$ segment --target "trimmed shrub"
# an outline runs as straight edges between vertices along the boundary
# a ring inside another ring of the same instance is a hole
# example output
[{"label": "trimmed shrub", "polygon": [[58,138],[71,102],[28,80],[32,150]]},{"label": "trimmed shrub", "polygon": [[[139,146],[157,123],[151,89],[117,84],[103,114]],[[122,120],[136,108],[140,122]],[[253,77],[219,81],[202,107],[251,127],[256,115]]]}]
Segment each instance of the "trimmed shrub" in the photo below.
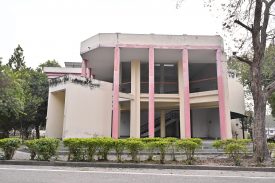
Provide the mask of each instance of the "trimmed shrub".
[{"label": "trimmed shrub", "polygon": [[247,148],[242,144],[240,143],[233,142],[228,144],[227,144],[224,149],[225,151],[234,162],[234,163],[236,166],[240,166],[241,162],[240,160],[241,160],[242,153],[245,153]]},{"label": "trimmed shrub", "polygon": [[172,161],[176,161],[175,153],[176,147],[176,142],[180,139],[173,137],[168,137],[164,139],[170,143],[171,151],[172,149],[171,157]]},{"label": "trimmed shrub", "polygon": [[139,152],[144,149],[145,145],[144,144],[141,140],[136,139],[132,139],[130,138],[126,140],[126,148],[129,152],[132,159],[132,161],[137,162],[139,161],[137,157]]},{"label": "trimmed shrub", "polygon": [[156,150],[160,152],[160,163],[163,164],[165,160],[165,155],[168,148],[170,144],[170,142],[164,139],[163,140],[155,141],[150,143],[154,150]]},{"label": "trimmed shrub", "polygon": [[83,144],[83,146],[87,148],[87,152],[84,150],[82,151],[87,153],[87,160],[90,161],[94,161],[94,157],[96,154],[99,144],[98,140],[96,139],[98,138],[88,138],[90,139],[86,139]]},{"label": "trimmed shrub", "polygon": [[86,149],[84,148],[85,140],[86,139],[78,138],[66,138],[68,139],[64,139],[63,142],[65,147],[68,147],[69,150],[68,161],[72,160],[73,161],[84,161],[85,159],[86,153]]},{"label": "trimmed shrub", "polygon": [[179,150],[183,150],[185,154],[186,158],[186,162],[188,165],[192,165],[193,164],[195,159],[194,158],[194,154],[196,149],[200,148],[201,144],[197,142],[199,141],[197,140],[187,139],[183,139],[178,141],[177,141],[176,145]]},{"label": "trimmed shrub", "polygon": [[139,139],[140,141],[144,143],[144,147],[148,152],[149,153],[147,161],[152,161],[153,156],[154,152],[156,150],[155,147],[154,141],[155,142],[163,140],[160,138],[151,138],[145,137],[147,138],[143,138]]},{"label": "trimmed shrub", "polygon": [[127,139],[115,139],[114,142],[114,149],[116,153],[117,161],[120,162],[122,161],[121,157],[123,152],[126,148],[126,143]]},{"label": "trimmed shrub", "polygon": [[24,143],[27,147],[30,153],[30,159],[33,160],[34,160],[36,156],[36,151],[35,153],[36,148],[36,144],[34,140],[27,140],[29,141],[25,141]]},{"label": "trimmed shrub", "polygon": [[107,156],[109,152],[114,146],[114,142],[112,138],[104,137],[100,138],[96,138],[98,142],[98,154],[99,160],[104,160],[106,161],[107,159],[108,161]]},{"label": "trimmed shrub", "polygon": [[214,147],[218,149],[223,149],[225,153],[227,153],[230,159],[231,158],[233,161],[235,166],[240,166],[241,164],[241,158],[245,155],[246,155],[248,151],[248,147],[247,147],[251,141],[250,139],[228,139],[226,140],[218,140],[214,141],[213,146]]},{"label": "trimmed shrub", "polygon": [[271,156],[273,152],[274,154],[275,150],[275,143],[268,143],[268,147],[270,154]]},{"label": "trimmed shrub", "polygon": [[35,152],[37,156],[37,160],[48,161],[50,160],[50,158],[56,155],[57,150],[60,141],[58,139],[50,138],[40,138],[42,139],[29,140],[34,142],[28,142],[29,144],[33,143],[30,147],[34,149],[30,150]]},{"label": "trimmed shrub", "polygon": [[17,138],[5,138],[0,140],[0,147],[4,152],[4,159],[7,160],[11,160],[13,157],[15,152],[19,147],[21,143],[21,140]]}]

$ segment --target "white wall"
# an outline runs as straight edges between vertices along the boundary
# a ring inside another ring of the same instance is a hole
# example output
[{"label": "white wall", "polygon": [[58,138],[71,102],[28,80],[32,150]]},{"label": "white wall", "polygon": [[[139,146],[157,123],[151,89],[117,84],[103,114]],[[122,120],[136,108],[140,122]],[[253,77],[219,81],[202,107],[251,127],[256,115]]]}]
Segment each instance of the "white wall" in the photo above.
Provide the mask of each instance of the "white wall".
[{"label": "white wall", "polygon": [[112,84],[105,82],[100,82],[100,87],[91,89],[87,86],[83,86],[71,83],[68,83],[61,85],[67,94],[61,103],[65,106],[63,107],[64,113],[60,111],[62,110],[61,104],[57,106],[56,102],[52,102],[53,90],[54,92],[56,87],[60,89],[61,86],[51,87],[49,97],[48,115],[47,113],[48,118],[46,128],[48,138],[49,137],[56,137],[55,133],[56,129],[60,129],[56,122],[58,120],[58,116],[62,115],[64,118],[63,131],[59,134],[59,138],[84,137],[104,136],[111,137],[111,128],[112,106]]},{"label": "white wall", "polygon": [[191,110],[192,120],[192,133],[193,137],[198,137],[205,138],[209,137],[212,138],[216,138],[220,137],[220,133],[219,116],[219,112],[217,108],[212,108],[208,109],[193,109]]},{"label": "white wall", "polygon": [[244,90],[242,84],[235,78],[228,77],[228,83],[229,93],[229,97],[230,111],[239,113],[244,114],[245,110],[244,94]]},{"label": "white wall", "polygon": [[112,83],[101,82],[99,88],[90,89],[90,88],[86,86],[82,86],[71,83],[68,84],[67,89],[67,93],[68,101],[66,105],[66,112],[65,110],[66,120],[64,127],[63,138],[78,137],[110,136],[111,136],[111,127],[112,105]]},{"label": "white wall", "polygon": [[46,127],[46,134],[44,134],[48,137],[58,138],[62,138],[63,128],[64,115],[65,97],[65,91],[63,90],[60,91],[54,92],[49,93],[48,102],[48,109]]}]

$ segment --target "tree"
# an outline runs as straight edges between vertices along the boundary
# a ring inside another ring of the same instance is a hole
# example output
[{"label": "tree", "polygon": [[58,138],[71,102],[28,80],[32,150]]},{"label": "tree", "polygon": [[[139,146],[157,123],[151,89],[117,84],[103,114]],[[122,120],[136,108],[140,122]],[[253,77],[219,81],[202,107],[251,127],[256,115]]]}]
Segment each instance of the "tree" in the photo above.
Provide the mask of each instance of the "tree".
[{"label": "tree", "polygon": [[[266,49],[269,39],[274,39],[274,24],[270,24],[270,16],[274,16],[274,4],[275,0],[230,0],[222,5],[223,11],[227,12],[225,21],[223,25],[230,35],[232,37],[239,38],[233,40],[238,44],[239,52],[233,54],[234,58],[240,62],[247,64],[249,71],[248,75],[250,83],[250,89],[253,97],[254,105],[254,131],[253,129],[255,150],[254,155],[258,163],[265,161],[270,162],[270,155],[268,151],[265,132],[265,117],[267,101],[275,90],[275,82],[274,78],[268,81],[264,80],[264,68]],[[236,29],[241,26],[245,33],[240,38],[240,30]],[[208,6],[212,4],[215,0],[208,0]],[[270,71],[271,75],[275,75],[275,70]],[[271,63],[275,62],[272,58]]]},{"label": "tree", "polygon": [[44,67],[61,67],[59,63],[54,59],[52,60],[47,60],[47,61],[43,63],[38,66],[37,71],[42,72]]},{"label": "tree", "polygon": [[34,76],[34,82],[39,89],[38,92],[39,93],[42,100],[42,101],[38,107],[37,109],[37,113],[35,117],[34,128],[35,126],[36,134],[36,138],[40,138],[39,127],[41,126],[45,126],[46,122],[47,109],[48,103],[48,92],[49,88],[47,76],[43,73],[42,72],[44,67],[61,67],[57,61],[55,60],[47,60],[47,61],[39,65],[36,70],[37,71],[35,75]]},{"label": "tree", "polygon": [[14,53],[13,54],[9,60],[7,64],[9,67],[16,71],[21,70],[19,69],[24,69],[26,66],[24,61],[23,50],[21,46],[19,45],[18,44],[17,48],[14,49]]},{"label": "tree", "polygon": [[0,118],[0,130],[4,132],[4,137],[8,137],[9,135],[9,131],[16,125],[16,121],[19,117],[23,110],[24,100],[23,89],[20,84],[20,80],[16,74],[8,67],[0,65]]}]

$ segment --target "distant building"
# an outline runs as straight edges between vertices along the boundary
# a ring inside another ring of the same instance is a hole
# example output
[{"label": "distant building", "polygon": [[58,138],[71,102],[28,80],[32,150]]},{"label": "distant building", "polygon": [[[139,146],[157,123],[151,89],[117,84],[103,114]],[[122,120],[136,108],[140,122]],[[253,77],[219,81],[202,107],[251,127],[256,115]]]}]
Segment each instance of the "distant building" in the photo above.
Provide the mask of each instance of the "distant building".
[{"label": "distant building", "polygon": [[[98,34],[82,42],[80,52],[83,60],[81,68],[69,67],[52,70],[48,68],[44,70],[50,78],[58,76],[63,76],[56,79],[50,87],[46,131],[46,136],[59,138],[105,136],[116,138],[135,137],[173,137],[184,138],[197,137],[207,139],[225,139],[232,138],[232,132],[239,122],[238,118],[242,117],[244,113],[244,93],[243,88],[236,78],[228,77],[226,58],[223,48],[223,39],[219,36],[168,35],[142,34]],[[92,78],[91,82],[98,83],[99,87],[91,88],[84,85],[90,83],[88,78]],[[242,132],[236,132],[240,138]],[[72,75],[64,77],[67,73]]]}]

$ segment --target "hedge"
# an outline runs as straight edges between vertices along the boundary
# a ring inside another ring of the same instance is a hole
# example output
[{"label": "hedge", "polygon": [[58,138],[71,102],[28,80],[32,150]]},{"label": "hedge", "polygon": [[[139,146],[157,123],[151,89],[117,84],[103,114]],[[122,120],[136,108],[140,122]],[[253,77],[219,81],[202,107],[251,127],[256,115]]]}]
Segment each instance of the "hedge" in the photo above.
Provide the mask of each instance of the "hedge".
[{"label": "hedge", "polygon": [[58,146],[59,146],[60,140],[52,138],[40,138],[42,139],[38,139],[30,140],[26,141],[25,144],[28,148],[31,154],[30,157],[31,155],[30,159],[34,159],[36,157],[37,160],[48,161],[50,160],[50,158],[56,155]]},{"label": "hedge", "polygon": [[4,159],[7,160],[11,160],[13,157],[15,152],[19,147],[21,143],[21,140],[18,138],[3,138],[5,139],[0,139],[0,147],[4,152]]},{"label": "hedge", "polygon": [[230,139],[226,140],[218,140],[214,141],[213,146],[214,147],[218,149],[223,149],[225,153],[227,153],[230,159],[231,157],[232,161],[233,159],[234,165],[239,166],[241,165],[241,161],[242,157],[246,155],[248,151],[248,146],[251,141],[252,140],[246,139]]}]

